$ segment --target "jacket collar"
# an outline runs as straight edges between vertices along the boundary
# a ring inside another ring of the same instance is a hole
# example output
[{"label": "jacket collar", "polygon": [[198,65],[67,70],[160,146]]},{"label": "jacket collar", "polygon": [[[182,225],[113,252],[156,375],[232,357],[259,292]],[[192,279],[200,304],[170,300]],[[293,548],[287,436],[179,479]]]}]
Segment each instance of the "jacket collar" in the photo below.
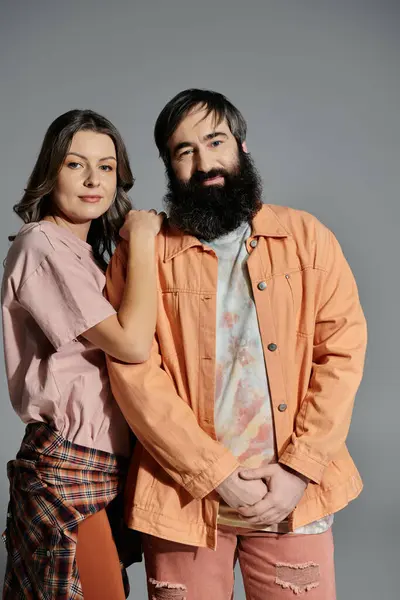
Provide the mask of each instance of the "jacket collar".
[{"label": "jacket collar", "polygon": [[[286,230],[278,219],[275,213],[269,205],[264,204],[255,217],[252,222],[252,237],[271,237],[282,238],[287,237],[291,234]],[[164,262],[167,262],[188,249],[195,246],[206,247],[198,238],[190,235],[184,234],[175,228],[168,226],[165,232],[165,245]]]}]

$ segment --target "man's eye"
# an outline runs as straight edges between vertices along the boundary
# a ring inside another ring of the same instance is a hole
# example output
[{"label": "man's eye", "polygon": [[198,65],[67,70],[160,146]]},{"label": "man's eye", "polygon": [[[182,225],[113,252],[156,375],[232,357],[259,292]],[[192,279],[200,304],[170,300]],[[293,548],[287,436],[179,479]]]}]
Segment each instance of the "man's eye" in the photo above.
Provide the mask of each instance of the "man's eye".
[{"label": "man's eye", "polygon": [[222,141],[220,140],[215,140],[211,142],[211,145],[214,147],[218,147],[221,143],[222,145]]},{"label": "man's eye", "polygon": [[189,149],[185,151],[180,154],[180,158],[181,158],[188,155],[192,153],[194,151],[191,149]]}]

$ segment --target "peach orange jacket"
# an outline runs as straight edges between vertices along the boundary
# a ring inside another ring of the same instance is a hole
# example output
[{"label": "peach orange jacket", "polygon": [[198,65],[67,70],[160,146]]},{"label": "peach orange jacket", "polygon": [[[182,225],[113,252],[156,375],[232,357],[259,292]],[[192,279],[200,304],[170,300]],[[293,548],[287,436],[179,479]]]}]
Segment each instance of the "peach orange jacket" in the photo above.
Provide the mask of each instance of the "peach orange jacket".
[{"label": "peach orange jacket", "polygon": [[[341,509],[360,493],[363,483],[345,445],[351,419],[354,399],[362,375],[366,343],[366,325],[353,275],[333,234],[314,217],[304,212],[278,206],[264,205],[253,221],[251,237],[247,241],[248,265],[268,374],[279,462],[305,475],[311,480],[302,499],[291,516],[290,523],[293,529]],[[213,251],[194,237],[180,233],[166,225],[156,239],[159,301],[156,333],[151,358],[143,364],[129,365],[110,358],[108,364],[113,393],[139,442],[136,446],[127,485],[127,521],[129,526],[143,532],[178,542],[215,548],[218,510],[218,497],[214,489],[239,466],[237,459],[217,441],[214,428],[214,407],[217,281],[218,260]],[[123,294],[127,254],[123,242],[116,250],[107,274],[107,296],[117,310]]]}]

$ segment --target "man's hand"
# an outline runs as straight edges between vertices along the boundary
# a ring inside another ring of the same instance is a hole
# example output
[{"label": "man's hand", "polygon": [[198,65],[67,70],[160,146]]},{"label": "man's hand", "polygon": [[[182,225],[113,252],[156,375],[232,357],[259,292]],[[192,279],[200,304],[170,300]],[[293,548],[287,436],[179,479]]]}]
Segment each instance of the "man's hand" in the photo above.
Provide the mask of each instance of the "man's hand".
[{"label": "man's hand", "polygon": [[279,523],[285,519],[293,510],[301,499],[308,484],[308,479],[302,475],[288,469],[278,464],[271,464],[256,469],[240,470],[240,477],[248,482],[254,480],[261,480],[265,481],[268,487],[268,492],[263,499],[252,506],[243,506],[238,509],[239,514],[243,516],[246,522],[254,524],[270,525]]},{"label": "man's hand", "polygon": [[239,506],[244,507],[251,506],[257,503],[264,498],[267,492],[267,485],[258,477],[252,477],[247,481],[243,478],[239,477],[240,468],[238,468],[216,488],[217,492],[224,501],[232,508],[237,509]]}]

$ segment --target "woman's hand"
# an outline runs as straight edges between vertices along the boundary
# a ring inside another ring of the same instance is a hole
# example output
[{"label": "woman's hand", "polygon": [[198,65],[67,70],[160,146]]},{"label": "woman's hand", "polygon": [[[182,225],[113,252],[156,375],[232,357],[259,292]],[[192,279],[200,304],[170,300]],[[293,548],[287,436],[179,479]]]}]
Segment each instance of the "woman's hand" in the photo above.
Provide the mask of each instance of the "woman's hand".
[{"label": "woman's hand", "polygon": [[157,213],[155,209],[148,210],[131,210],[126,216],[124,224],[120,230],[119,235],[120,233],[121,238],[129,242],[132,237],[141,236],[156,236],[160,231],[163,221],[166,216],[164,212]]}]

